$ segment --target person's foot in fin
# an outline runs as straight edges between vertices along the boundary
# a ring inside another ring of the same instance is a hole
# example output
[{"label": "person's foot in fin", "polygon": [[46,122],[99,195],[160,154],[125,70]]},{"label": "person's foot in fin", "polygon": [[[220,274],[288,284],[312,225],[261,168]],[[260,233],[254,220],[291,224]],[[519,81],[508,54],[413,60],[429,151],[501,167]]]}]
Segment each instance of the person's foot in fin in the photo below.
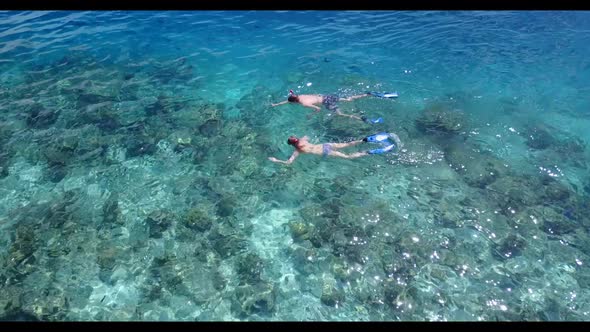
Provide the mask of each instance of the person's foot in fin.
[{"label": "person's foot in fin", "polygon": [[369,119],[365,116],[361,116],[361,119],[365,122],[373,124],[382,123],[383,121],[384,120],[380,117],[375,119]]},{"label": "person's foot in fin", "polygon": [[377,143],[387,141],[387,140],[389,137],[390,136],[386,133],[379,133],[374,135],[368,136],[364,138],[363,139],[364,142],[370,142]]},{"label": "person's foot in fin", "polygon": [[369,150],[368,153],[371,154],[382,154],[391,151],[396,146],[393,144],[390,145],[384,148]]},{"label": "person's foot in fin", "polygon": [[396,92],[381,92],[367,91],[366,93],[369,95],[381,98],[385,98],[390,99],[398,98],[398,93]]}]

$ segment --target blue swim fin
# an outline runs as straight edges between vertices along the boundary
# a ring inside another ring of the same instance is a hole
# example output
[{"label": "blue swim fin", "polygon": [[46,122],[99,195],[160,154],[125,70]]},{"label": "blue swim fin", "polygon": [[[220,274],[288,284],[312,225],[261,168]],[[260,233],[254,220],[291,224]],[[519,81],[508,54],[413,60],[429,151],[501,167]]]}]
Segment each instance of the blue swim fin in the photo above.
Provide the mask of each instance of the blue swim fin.
[{"label": "blue swim fin", "polygon": [[373,135],[369,136],[368,136],[363,139],[363,141],[368,142],[377,143],[388,142],[389,134],[384,132]]},{"label": "blue swim fin", "polygon": [[368,91],[367,94],[377,97],[382,98],[386,98],[393,99],[398,97],[398,93],[396,92],[380,92]]},{"label": "blue swim fin", "polygon": [[390,145],[384,148],[369,150],[368,153],[371,154],[382,154],[390,151],[394,149],[392,148],[395,148],[395,145],[393,144]]}]

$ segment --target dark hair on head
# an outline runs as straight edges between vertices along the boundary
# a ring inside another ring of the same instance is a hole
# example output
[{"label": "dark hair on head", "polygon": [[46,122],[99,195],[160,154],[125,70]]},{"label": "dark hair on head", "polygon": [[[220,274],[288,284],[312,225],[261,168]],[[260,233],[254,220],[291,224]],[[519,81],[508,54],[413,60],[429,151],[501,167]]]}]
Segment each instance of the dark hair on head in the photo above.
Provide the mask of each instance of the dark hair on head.
[{"label": "dark hair on head", "polygon": [[295,146],[299,143],[299,139],[298,138],[294,136],[290,136],[287,141],[288,144],[291,145]]},{"label": "dark hair on head", "polygon": [[298,102],[298,96],[295,95],[291,95],[288,97],[288,101],[291,102]]}]

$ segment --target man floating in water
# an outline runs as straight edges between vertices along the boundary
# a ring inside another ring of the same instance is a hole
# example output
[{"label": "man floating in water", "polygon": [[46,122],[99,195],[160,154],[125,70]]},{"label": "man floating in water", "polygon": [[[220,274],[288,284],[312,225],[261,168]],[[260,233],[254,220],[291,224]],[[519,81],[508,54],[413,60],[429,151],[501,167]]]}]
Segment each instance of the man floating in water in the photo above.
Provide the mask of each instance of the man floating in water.
[{"label": "man floating in water", "polygon": [[372,119],[368,119],[364,116],[360,117],[353,115],[345,114],[341,112],[337,104],[338,101],[350,101],[369,96],[375,96],[383,98],[396,98],[398,93],[386,93],[368,92],[364,94],[352,96],[347,98],[340,98],[336,95],[323,95],[319,94],[301,95],[295,95],[292,90],[290,90],[288,99],[289,100],[270,105],[273,107],[285,104],[290,102],[294,103],[298,103],[305,107],[315,109],[315,112],[307,116],[309,117],[314,114],[320,112],[321,108],[316,105],[318,104],[322,104],[329,110],[340,116],[352,118],[371,123],[379,123],[383,122],[383,118]]},{"label": "man floating in water", "polygon": [[[295,150],[289,159],[285,161],[277,159],[273,157],[269,157],[269,160],[277,163],[290,164],[302,153],[337,157],[349,159],[357,158],[373,154],[381,154],[392,151],[396,146],[400,148],[402,144],[398,136],[393,133],[381,133],[366,137],[361,140],[352,141],[347,143],[335,143],[313,144],[309,142],[309,138],[305,136],[300,139],[294,136],[288,138],[287,143],[295,148]],[[381,144],[382,148],[348,154],[343,153],[337,150],[363,143],[364,142],[376,143]],[[390,142],[389,138],[393,139],[395,143]]]}]

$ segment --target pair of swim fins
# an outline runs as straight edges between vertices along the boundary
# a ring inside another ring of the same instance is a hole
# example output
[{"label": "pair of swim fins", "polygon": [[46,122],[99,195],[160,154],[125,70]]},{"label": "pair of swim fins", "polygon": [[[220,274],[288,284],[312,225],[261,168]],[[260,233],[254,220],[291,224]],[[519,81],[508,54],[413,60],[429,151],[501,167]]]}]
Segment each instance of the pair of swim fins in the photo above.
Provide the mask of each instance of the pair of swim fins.
[{"label": "pair of swim fins", "polygon": [[389,141],[390,135],[391,134],[385,133],[379,133],[374,135],[368,136],[363,139],[364,142],[377,143],[383,145],[384,147],[382,148],[370,150],[367,152],[370,154],[382,154],[391,151],[395,148],[395,144]]},{"label": "pair of swim fins", "polygon": [[[397,92],[383,92],[367,91],[366,93],[369,95],[381,98],[385,98],[392,99],[399,97]],[[369,119],[363,116],[362,120],[368,123],[375,124],[384,122],[382,121],[384,120],[380,117],[375,119]]]},{"label": "pair of swim fins", "polygon": [[398,93],[396,92],[381,92],[367,91],[366,93],[372,96],[383,98],[393,99],[398,97]]},{"label": "pair of swim fins", "polygon": [[[380,92],[368,91],[366,93],[372,96],[383,98],[393,99],[398,97],[398,93],[396,92]],[[384,120],[380,117],[375,119],[367,119],[366,117],[362,117],[363,121],[373,124],[382,123],[383,121]]]}]

